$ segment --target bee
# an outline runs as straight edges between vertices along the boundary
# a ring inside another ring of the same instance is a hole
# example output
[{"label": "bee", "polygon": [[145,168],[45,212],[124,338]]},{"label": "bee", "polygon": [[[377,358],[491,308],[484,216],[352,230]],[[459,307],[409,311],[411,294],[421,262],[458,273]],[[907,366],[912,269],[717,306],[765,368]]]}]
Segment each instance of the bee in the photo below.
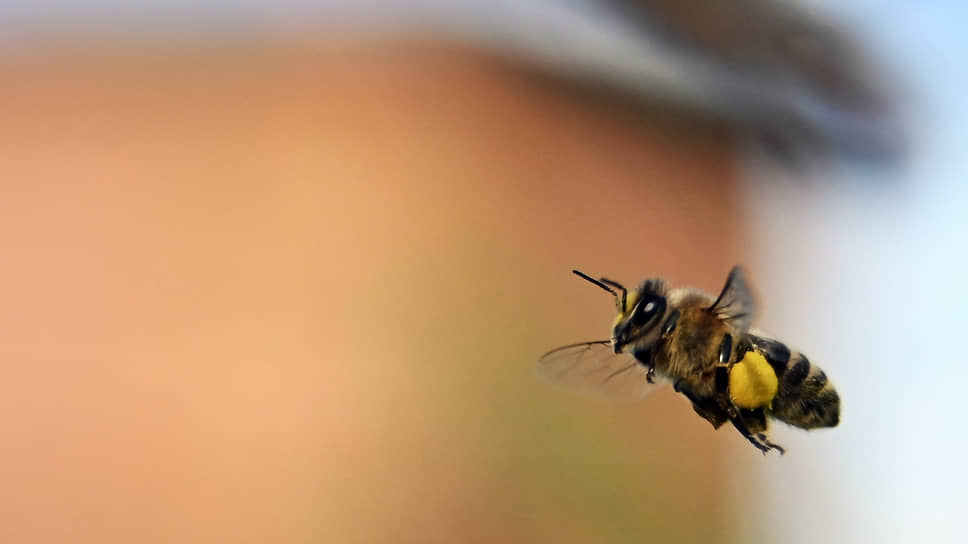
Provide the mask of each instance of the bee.
[{"label": "bee", "polygon": [[614,295],[617,309],[611,339],[573,344],[554,349],[541,357],[537,368],[538,374],[556,383],[618,399],[638,400],[662,384],[670,384],[691,402],[694,410],[717,429],[728,421],[751,443],[764,453],[774,449],[783,454],[785,449],[770,441],[767,434],[768,420],[773,419],[804,429],[833,427],[839,424],[840,397],[823,371],[804,356],[764,333],[751,327],[755,309],[754,299],[740,267],[733,267],[718,298],[693,288],[669,289],[661,278],[647,279],[630,291],[618,282],[604,278],[596,279],[576,270],[575,274]]}]

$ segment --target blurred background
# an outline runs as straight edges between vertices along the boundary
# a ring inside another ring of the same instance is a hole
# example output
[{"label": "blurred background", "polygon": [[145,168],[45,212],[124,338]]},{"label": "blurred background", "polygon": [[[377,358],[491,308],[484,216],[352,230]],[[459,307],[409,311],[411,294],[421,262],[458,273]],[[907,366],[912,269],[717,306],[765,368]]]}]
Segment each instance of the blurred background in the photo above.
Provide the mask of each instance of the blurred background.
[{"label": "blurred background", "polygon": [[[0,388],[0,539],[4,542],[863,542],[960,541],[968,480],[961,453],[968,442],[960,407],[968,367],[960,361],[968,198],[962,144],[968,135],[962,3],[744,1],[680,3],[652,0],[222,2],[0,1]],[[614,404],[557,389],[532,374],[537,357],[556,345],[608,337],[614,307],[606,295],[569,274],[573,267],[633,284],[650,275],[716,292],[733,263],[745,264],[762,308],[758,325],[806,352],[837,384],[844,402],[840,427],[808,433],[778,426],[772,435],[789,453],[763,457],[730,428],[715,432],[670,390],[635,404]]]}]

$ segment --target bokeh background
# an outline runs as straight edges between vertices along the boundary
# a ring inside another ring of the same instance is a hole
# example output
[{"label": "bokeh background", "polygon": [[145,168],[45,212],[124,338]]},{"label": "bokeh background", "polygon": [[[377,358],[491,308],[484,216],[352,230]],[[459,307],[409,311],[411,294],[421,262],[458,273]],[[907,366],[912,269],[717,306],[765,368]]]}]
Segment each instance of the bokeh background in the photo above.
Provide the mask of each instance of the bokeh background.
[{"label": "bokeh background", "polygon": [[[812,2],[808,11],[777,2],[698,3],[691,11],[661,1],[423,2],[84,2],[2,0],[0,7],[0,417],[0,539],[4,542],[958,542],[963,534],[966,429],[960,411],[968,370],[960,359],[966,272],[965,66],[961,3]],[[715,432],[670,390],[635,404],[614,404],[553,388],[532,374],[538,356],[555,345],[607,337],[613,309],[607,296],[569,274],[573,267],[633,284],[650,275],[716,292],[733,263],[745,263],[762,307],[759,324],[807,353],[831,375],[845,400],[841,427],[809,433],[779,427],[773,434],[788,455],[762,457],[731,429]]]}]

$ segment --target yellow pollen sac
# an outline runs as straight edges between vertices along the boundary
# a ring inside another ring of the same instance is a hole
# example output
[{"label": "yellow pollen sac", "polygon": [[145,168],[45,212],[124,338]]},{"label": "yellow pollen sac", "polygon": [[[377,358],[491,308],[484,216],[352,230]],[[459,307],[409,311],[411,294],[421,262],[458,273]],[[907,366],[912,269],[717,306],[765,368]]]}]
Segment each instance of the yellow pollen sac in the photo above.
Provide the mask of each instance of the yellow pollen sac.
[{"label": "yellow pollen sac", "polygon": [[736,363],[732,368],[729,375],[729,391],[732,402],[738,407],[746,409],[755,409],[769,406],[776,395],[778,387],[778,380],[776,374],[763,355],[754,351],[748,351],[742,360]]}]

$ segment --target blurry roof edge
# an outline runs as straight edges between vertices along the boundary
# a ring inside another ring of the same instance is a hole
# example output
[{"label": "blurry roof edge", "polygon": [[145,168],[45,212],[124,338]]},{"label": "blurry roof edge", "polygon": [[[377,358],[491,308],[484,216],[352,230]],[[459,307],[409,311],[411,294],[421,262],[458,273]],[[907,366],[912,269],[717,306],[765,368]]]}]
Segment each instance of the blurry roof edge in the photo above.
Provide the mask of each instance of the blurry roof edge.
[{"label": "blurry roof edge", "polygon": [[850,48],[837,51],[839,63],[844,57],[858,60],[853,67],[867,85],[882,90],[882,104],[870,111],[836,105],[814,91],[807,75],[794,73],[785,66],[739,66],[725,62],[718,54],[668,37],[669,33],[650,20],[646,12],[635,18],[613,0],[560,0],[553,2],[527,3],[505,2],[475,20],[456,17],[446,26],[425,29],[467,40],[501,54],[519,57],[539,68],[574,77],[593,79],[614,87],[618,91],[670,103],[728,121],[736,130],[780,147],[783,153],[816,152],[879,162],[899,159],[906,149],[905,132],[886,88],[894,86],[886,71],[850,37],[831,22],[803,10],[802,15],[817,25],[823,25],[837,45]]},{"label": "blurry roof edge", "polygon": [[[731,63],[717,52],[674,35],[674,29],[652,17],[651,8],[677,0],[549,0],[526,2],[511,0],[467,0],[453,3],[423,0],[406,6],[406,10],[359,10],[355,19],[356,29],[389,36],[432,36],[463,42],[574,83],[594,83],[598,90],[610,88],[623,98],[638,97],[641,103],[664,103],[727,122],[736,132],[760,142],[778,159],[796,161],[805,156],[829,156],[859,160],[867,164],[892,165],[902,158],[907,150],[906,131],[897,110],[892,90],[898,82],[887,74],[887,67],[833,20],[806,9],[802,2],[787,0],[748,0],[743,4],[752,11],[740,19],[772,19],[788,41],[799,41],[796,32],[806,33],[807,42],[825,39],[835,55],[829,66],[850,70],[859,87],[857,94],[876,89],[879,103],[868,109],[837,105],[815,90],[824,82],[811,80],[812,73],[796,73],[790,65]],[[689,9],[699,11],[723,5],[715,1],[689,3]],[[373,4],[396,5],[386,1]],[[756,51],[766,57],[771,52]]]},{"label": "blurry roof edge", "polygon": [[[806,153],[828,154],[877,162],[894,162],[906,149],[905,132],[890,103],[872,112],[837,105],[813,90],[809,77],[773,64],[740,64],[724,61],[722,55],[687,40],[670,39],[670,28],[651,19],[648,6],[658,0],[548,0],[525,2],[514,0],[408,0],[366,0],[351,5],[330,0],[289,13],[263,7],[246,15],[245,8],[233,13],[230,19],[215,20],[214,12],[199,19],[173,12],[162,18],[156,13],[127,14],[128,22],[109,17],[99,24],[95,15],[86,19],[87,30],[67,21],[52,24],[36,17],[17,32],[0,38],[0,49],[15,50],[19,38],[54,36],[58,42],[74,33],[109,40],[113,37],[153,43],[156,38],[171,46],[173,37],[189,45],[202,36],[211,41],[302,35],[313,41],[324,37],[337,40],[439,40],[463,43],[564,80],[594,82],[597,89],[613,89],[617,94],[670,105],[727,122],[736,131],[764,142],[781,155]],[[857,59],[855,69],[870,74],[871,87],[888,88],[891,82],[848,35],[814,13],[796,11],[810,23],[824,23],[840,48],[838,57]],[[781,0],[761,0],[759,4],[790,4]],[[694,5],[698,11],[714,4]],[[628,3],[638,4],[635,11],[628,10]]]}]

